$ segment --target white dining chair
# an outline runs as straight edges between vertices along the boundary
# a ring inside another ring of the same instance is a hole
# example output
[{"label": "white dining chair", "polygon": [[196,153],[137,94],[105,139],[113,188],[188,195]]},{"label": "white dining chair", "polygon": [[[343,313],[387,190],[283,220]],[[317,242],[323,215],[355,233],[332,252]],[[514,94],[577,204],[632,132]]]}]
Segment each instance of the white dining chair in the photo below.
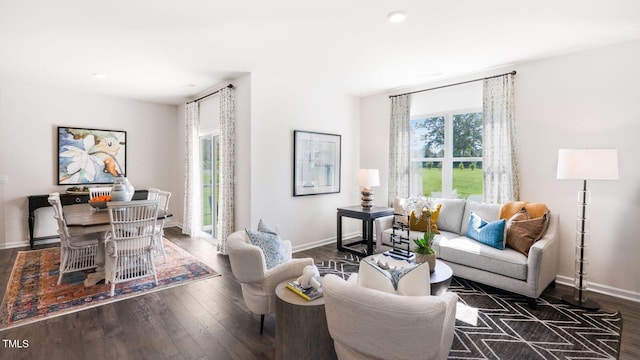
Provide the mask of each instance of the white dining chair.
[{"label": "white dining chair", "polygon": [[115,284],[150,276],[154,277],[155,285],[159,285],[153,258],[154,240],[158,209],[158,201],[150,201],[119,202],[107,202],[111,226],[111,232],[105,243],[106,250],[105,269],[105,282],[111,284],[110,297],[115,294]]},{"label": "white dining chair", "polygon": [[[148,195],[147,200],[153,200],[158,201],[158,207],[160,211],[168,212],[169,201],[171,197],[171,192],[165,191],[159,189],[153,188],[148,189]],[[166,264],[167,257],[164,245],[164,227],[166,218],[159,221],[156,226],[156,235],[154,238],[154,248],[155,254],[162,254]]]},{"label": "white dining chair", "polygon": [[96,197],[104,195],[110,195],[112,190],[112,187],[90,187],[89,190],[89,196],[90,200]]},{"label": "white dining chair", "polygon": [[60,194],[56,192],[49,195],[48,201],[52,206],[54,210],[54,216],[58,225],[58,233],[60,237],[60,258],[59,275],[57,284],[60,285],[64,274],[79,271],[96,268],[96,256],[98,244],[96,237],[102,235],[97,233],[78,236],[74,236],[70,235],[63,213],[62,205],[60,199]]}]

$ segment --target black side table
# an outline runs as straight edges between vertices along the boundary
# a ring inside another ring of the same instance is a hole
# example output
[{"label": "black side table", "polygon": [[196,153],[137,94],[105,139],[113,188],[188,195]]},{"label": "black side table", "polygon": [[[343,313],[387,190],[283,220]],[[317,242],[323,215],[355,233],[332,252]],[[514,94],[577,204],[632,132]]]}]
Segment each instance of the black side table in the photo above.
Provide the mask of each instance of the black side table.
[{"label": "black side table", "polygon": [[[375,206],[369,209],[364,209],[359,205],[351,206],[339,208],[337,210],[337,249],[341,251],[347,251],[363,257],[373,254],[373,229],[374,219],[382,217],[389,216],[394,214],[393,208]],[[342,233],[342,217],[348,217],[362,220],[362,240],[353,242],[348,244],[343,244]],[[365,244],[367,245],[366,253],[355,249],[352,245]]]}]

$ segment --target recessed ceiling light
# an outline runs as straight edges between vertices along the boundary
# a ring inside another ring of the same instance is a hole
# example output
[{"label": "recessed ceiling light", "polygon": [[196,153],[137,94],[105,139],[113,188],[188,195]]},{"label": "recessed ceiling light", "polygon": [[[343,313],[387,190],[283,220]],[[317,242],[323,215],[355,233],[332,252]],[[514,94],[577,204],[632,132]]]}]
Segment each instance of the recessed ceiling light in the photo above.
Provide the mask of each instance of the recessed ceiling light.
[{"label": "recessed ceiling light", "polygon": [[100,79],[106,79],[108,76],[104,74],[96,73],[94,71],[93,75],[95,78]]},{"label": "recessed ceiling light", "polygon": [[404,11],[393,11],[387,15],[388,20],[393,23],[399,23],[405,21],[408,16],[406,12]]}]

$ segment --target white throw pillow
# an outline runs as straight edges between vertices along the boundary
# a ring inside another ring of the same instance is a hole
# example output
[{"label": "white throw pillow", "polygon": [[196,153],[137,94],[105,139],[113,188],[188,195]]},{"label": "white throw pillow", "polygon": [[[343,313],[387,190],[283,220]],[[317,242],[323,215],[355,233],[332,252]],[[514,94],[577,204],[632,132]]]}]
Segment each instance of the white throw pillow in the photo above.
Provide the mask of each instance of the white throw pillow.
[{"label": "white throw pillow", "polygon": [[420,265],[409,264],[405,267],[392,269],[383,269],[374,262],[364,258],[360,263],[358,275],[358,285],[364,287],[388,293],[409,296],[426,296],[430,295],[430,275],[428,263],[418,264]]}]

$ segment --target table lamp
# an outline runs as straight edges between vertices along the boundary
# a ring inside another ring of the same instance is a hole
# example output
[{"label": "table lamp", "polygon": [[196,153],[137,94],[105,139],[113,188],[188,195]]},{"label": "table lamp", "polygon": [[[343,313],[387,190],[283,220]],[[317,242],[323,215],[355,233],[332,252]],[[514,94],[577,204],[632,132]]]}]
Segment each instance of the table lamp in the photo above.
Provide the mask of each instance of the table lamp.
[{"label": "table lamp", "polygon": [[364,210],[369,210],[373,205],[373,192],[371,189],[371,187],[380,185],[379,174],[379,169],[359,169],[357,173],[357,185],[363,187],[361,193],[362,194],[361,201],[362,199],[361,205]]},{"label": "table lamp", "polygon": [[566,295],[561,298],[565,303],[589,310],[597,310],[601,306],[596,302],[588,299],[586,294],[587,286],[587,274],[586,267],[588,263],[585,258],[587,247],[589,224],[589,218],[587,206],[590,201],[590,193],[587,189],[587,180],[615,180],[619,178],[618,171],[618,158],[617,149],[560,149],[558,155],[557,179],[583,180],[583,188],[578,194],[578,215],[576,223],[576,243],[574,285],[573,295]]}]

